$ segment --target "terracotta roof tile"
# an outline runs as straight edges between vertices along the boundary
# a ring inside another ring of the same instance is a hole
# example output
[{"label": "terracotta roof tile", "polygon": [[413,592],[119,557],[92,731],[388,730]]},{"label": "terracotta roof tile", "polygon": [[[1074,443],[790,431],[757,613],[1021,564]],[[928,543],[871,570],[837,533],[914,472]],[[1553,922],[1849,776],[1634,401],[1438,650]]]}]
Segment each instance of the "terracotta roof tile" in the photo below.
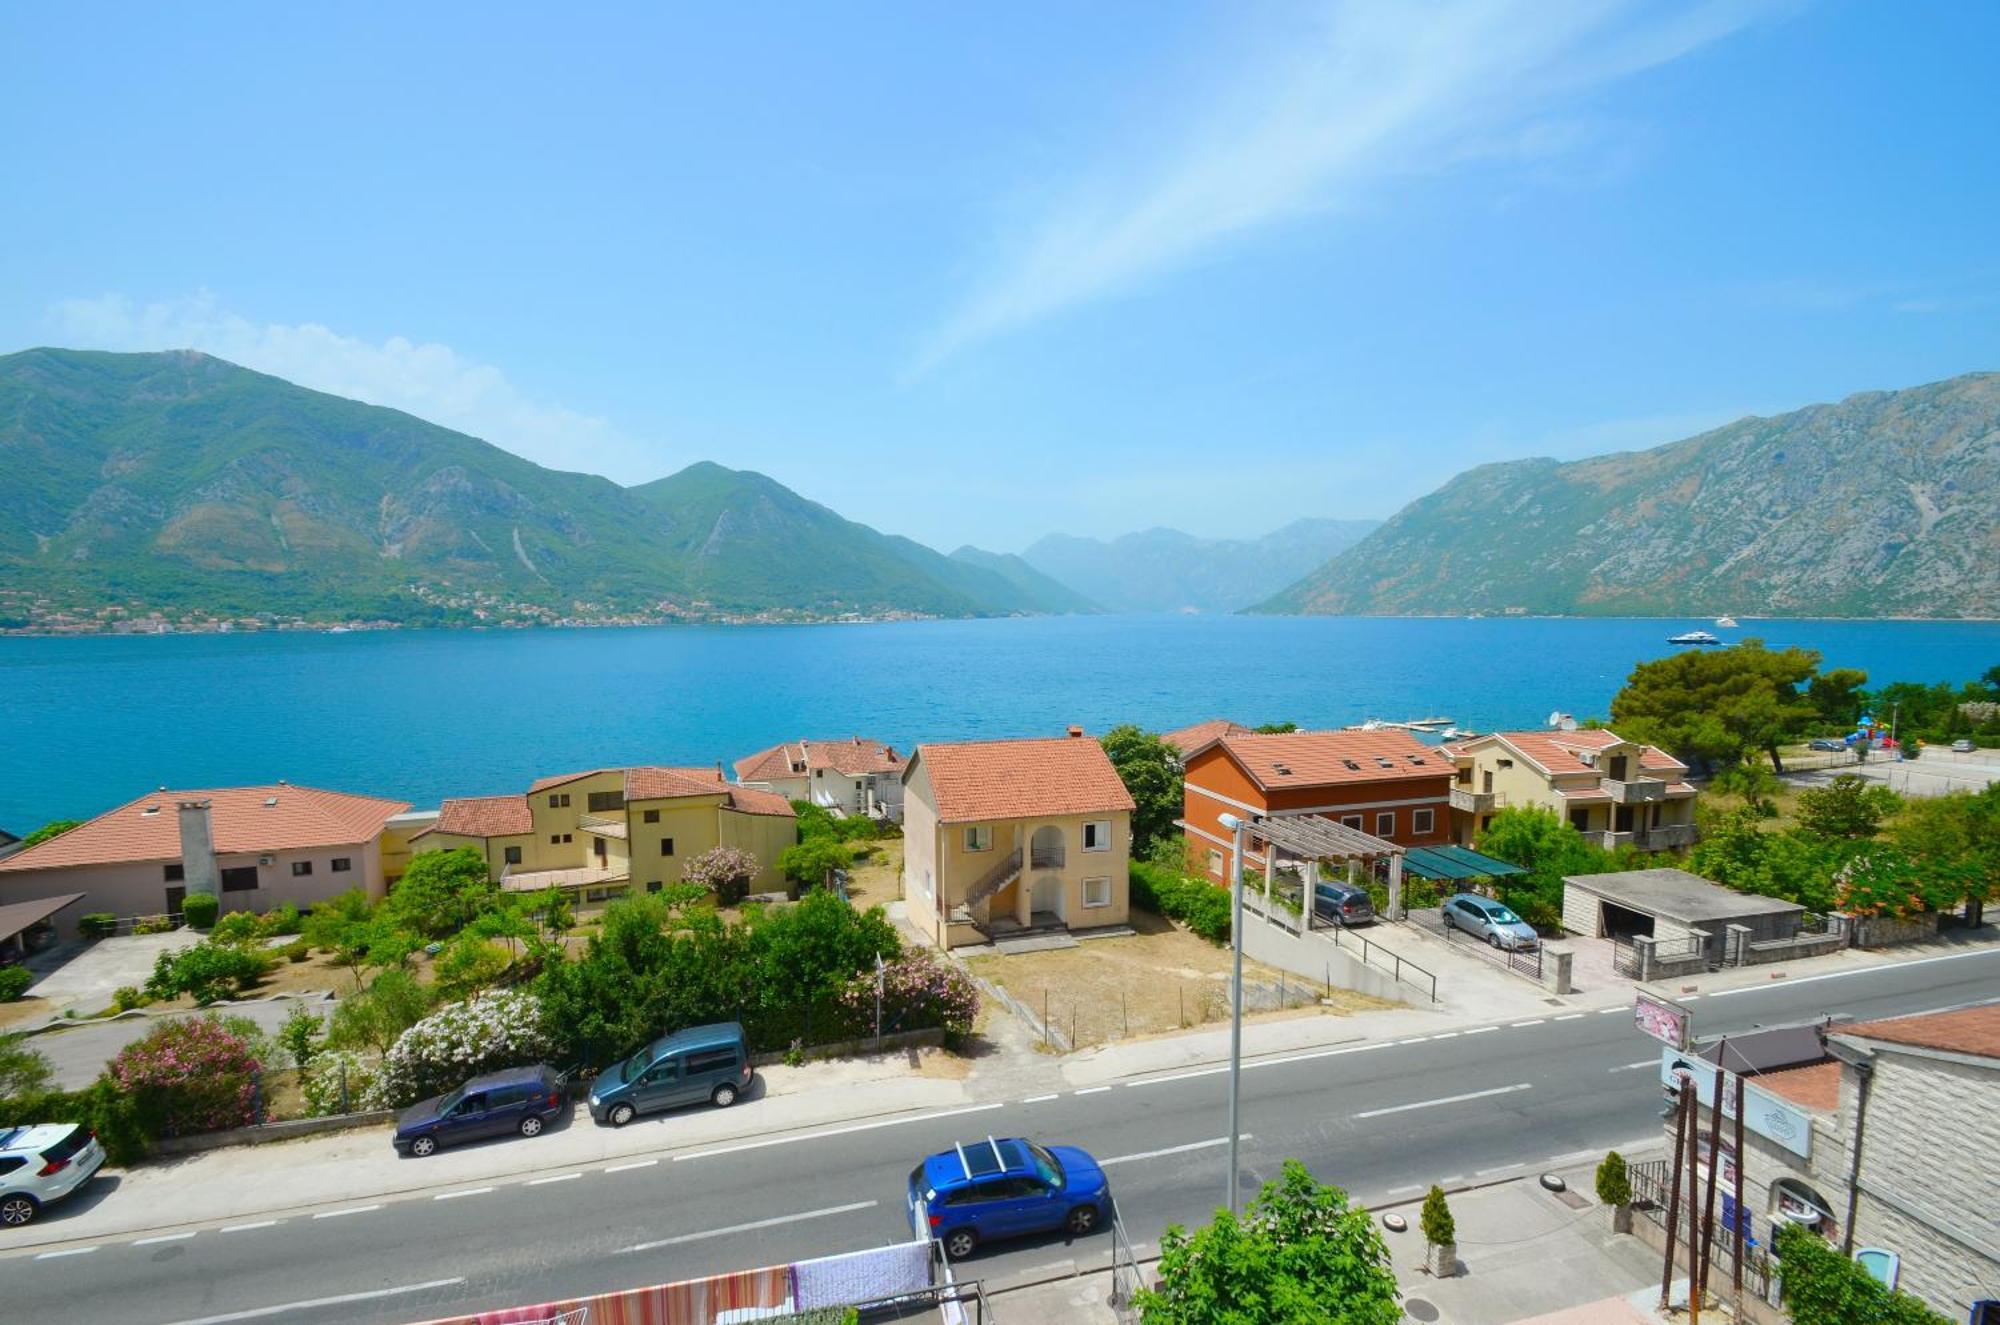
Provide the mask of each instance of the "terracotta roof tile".
[{"label": "terracotta roof tile", "polygon": [[[1617,733],[1602,729],[1579,729],[1575,731],[1522,730],[1493,733],[1554,773],[1603,772],[1601,768],[1585,763],[1576,752],[1602,750],[1623,740]],[[1688,767],[1656,747],[1641,745],[1638,763],[1642,770],[1658,773],[1685,773]]]},{"label": "terracotta roof tile", "polygon": [[1839,1092],[1842,1070],[1839,1061],[1830,1059],[1826,1061],[1759,1073],[1747,1078],[1763,1090],[1804,1107],[1828,1113],[1837,1112],[1839,1105]]},{"label": "terracotta roof tile", "polygon": [[742,813],[783,817],[795,817],[795,812],[789,801],[781,794],[761,789],[729,785],[727,807]]},{"label": "terracotta roof tile", "polygon": [[1404,731],[1305,731],[1277,734],[1235,734],[1222,736],[1217,743],[1265,789],[1324,786],[1383,781],[1434,778],[1447,782],[1457,773],[1453,761]]},{"label": "terracotta roof tile", "polygon": [[526,834],[533,831],[533,815],[527,798],[521,795],[445,799],[441,804],[437,821],[426,833],[433,832],[480,838]]},{"label": "terracotta roof tile", "polygon": [[795,743],[782,743],[757,752],[735,762],[733,767],[739,781],[763,781],[801,776],[806,771],[803,750]]},{"label": "terracotta roof tile", "polygon": [[712,767],[685,767],[639,766],[624,770],[624,797],[629,801],[661,799],[720,794],[728,789],[718,770]]},{"label": "terracotta roof tile", "polygon": [[528,791],[529,795],[586,778],[617,771],[613,769],[603,768],[592,769],[540,778],[531,783]]},{"label": "terracotta roof tile", "polygon": [[1837,1036],[1861,1038],[1968,1055],[2000,1059],[2000,1004],[1937,1013],[1923,1014],[1831,1027],[1829,1033]]},{"label": "terracotta roof tile", "polygon": [[764,781],[801,776],[813,769],[826,768],[849,776],[900,772],[907,761],[884,743],[859,736],[835,740],[807,739],[773,746],[736,761],[734,768],[738,781]]},{"label": "terracotta roof tile", "polygon": [[181,853],[177,803],[184,800],[210,801],[212,842],[218,855],[362,844],[377,837],[387,819],[411,808],[409,803],[280,783],[274,785],[196,790],[164,789],[136,799],[34,847],[0,859],[0,872],[178,859]]},{"label": "terracotta roof tile", "polygon": [[1100,743],[1090,738],[1070,736],[1057,738],[919,745],[912,762],[927,770],[940,822],[955,823],[1085,813],[1131,811],[1135,805]]},{"label": "terracotta roof tile", "polygon": [[1162,734],[1161,739],[1184,753],[1197,749],[1227,735],[1251,734],[1252,729],[1231,720],[1218,718],[1200,722]]}]

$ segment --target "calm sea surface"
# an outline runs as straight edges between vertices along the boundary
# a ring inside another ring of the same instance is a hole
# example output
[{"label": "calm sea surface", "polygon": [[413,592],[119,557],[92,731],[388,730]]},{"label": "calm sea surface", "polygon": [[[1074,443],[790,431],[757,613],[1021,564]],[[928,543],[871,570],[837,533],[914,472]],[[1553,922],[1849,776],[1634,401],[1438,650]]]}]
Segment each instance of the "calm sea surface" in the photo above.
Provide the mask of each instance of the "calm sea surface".
[{"label": "calm sea surface", "polygon": [[[433,807],[442,795],[514,792],[539,774],[598,765],[730,761],[782,739],[869,734],[905,748],[919,740],[1059,733],[1071,721],[1096,732],[1123,720],[1163,729],[1212,716],[1322,726],[1443,714],[1470,728],[1539,724],[1552,709],[1600,715],[1635,662],[1671,652],[1664,637],[1702,621],[1192,617],[1075,617],[835,626],[0,639],[0,825],[20,833],[52,817],[91,815],[162,784],[185,788],[280,780],[387,795]],[[1863,667],[1874,680],[1965,681],[2000,661],[2000,623],[1784,621],[1719,634],[1818,648],[1830,664]]]}]

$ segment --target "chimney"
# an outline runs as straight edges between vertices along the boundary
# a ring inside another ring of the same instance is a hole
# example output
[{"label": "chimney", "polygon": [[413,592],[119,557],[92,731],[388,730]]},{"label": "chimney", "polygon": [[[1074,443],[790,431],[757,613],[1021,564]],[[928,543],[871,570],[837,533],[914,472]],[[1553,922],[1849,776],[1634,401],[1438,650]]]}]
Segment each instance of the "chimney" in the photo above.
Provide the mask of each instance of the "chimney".
[{"label": "chimney", "polygon": [[219,896],[219,875],[214,853],[211,820],[211,802],[206,799],[177,801],[184,882],[188,894],[203,893]]},{"label": "chimney", "polygon": [[1084,734],[1083,726],[1071,724],[1067,729],[1067,733],[1070,738],[1081,738]]}]

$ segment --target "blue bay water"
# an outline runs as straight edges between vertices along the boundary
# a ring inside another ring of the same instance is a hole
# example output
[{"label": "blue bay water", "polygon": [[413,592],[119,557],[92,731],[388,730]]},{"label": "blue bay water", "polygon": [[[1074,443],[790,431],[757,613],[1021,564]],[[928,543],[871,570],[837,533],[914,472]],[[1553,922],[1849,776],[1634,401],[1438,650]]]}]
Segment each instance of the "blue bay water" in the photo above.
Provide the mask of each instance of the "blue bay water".
[{"label": "blue bay water", "polygon": [[[1664,638],[1699,621],[1609,620],[1190,617],[1041,618],[827,626],[0,639],[0,825],[20,833],[52,817],[92,815],[163,784],[183,788],[284,780],[434,804],[443,796],[516,792],[538,775],[607,764],[728,762],[784,738],[872,735],[906,749],[920,740],[1055,734],[1074,721],[1096,732],[1124,720],[1163,730],[1212,716],[1317,726],[1440,715],[1477,729],[1539,724],[1552,709],[1599,715],[1636,662],[1671,652]],[[1880,681],[1966,681],[2000,661],[2000,622],[1791,621],[1753,623],[1724,635],[1820,649],[1828,665],[1857,666]]]}]

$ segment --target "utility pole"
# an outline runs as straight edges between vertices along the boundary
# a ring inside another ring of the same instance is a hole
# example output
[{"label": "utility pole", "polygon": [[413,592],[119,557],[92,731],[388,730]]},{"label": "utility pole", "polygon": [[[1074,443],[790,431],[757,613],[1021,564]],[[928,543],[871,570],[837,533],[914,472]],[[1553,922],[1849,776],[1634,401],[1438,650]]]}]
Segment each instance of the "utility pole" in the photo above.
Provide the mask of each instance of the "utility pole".
[{"label": "utility pole", "polygon": [[1239,816],[1225,814],[1219,817],[1219,823],[1233,833],[1231,863],[1233,976],[1231,986],[1232,1005],[1230,1051],[1228,1121],[1229,1146],[1228,1167],[1228,1208],[1233,1217],[1238,1211],[1240,1172],[1239,1154],[1240,1142],[1239,1120],[1243,991],[1243,861],[1247,822]]},{"label": "utility pole", "polygon": [[1741,1307],[1745,1248],[1744,1171],[1746,1160],[1744,1145],[1744,1090],[1743,1075],[1739,1072],[1734,1081],[1734,1167],[1735,1171],[1734,1196],[1732,1289],[1737,1319],[1742,1319]]},{"label": "utility pole", "polygon": [[[1720,1142],[1724,1100],[1724,1070],[1720,1063],[1720,1057],[1726,1057],[1727,1042],[1723,1039],[1715,1075],[1715,1087],[1712,1105],[1708,1172],[1702,1220],[1699,1265],[1697,1272],[1691,1276],[1690,1301],[1705,1299],[1713,1245],[1713,1224],[1716,1188],[1721,1159]],[[1697,1307],[1694,1320],[1699,1320]]]},{"label": "utility pole", "polygon": [[1689,1095],[1693,1079],[1688,1072],[1677,1072],[1674,1105],[1676,1121],[1666,1223],[1664,1264],[1659,1305],[1661,1311],[1667,1310],[1670,1304],[1671,1281],[1673,1276],[1680,1201],[1682,1167],[1686,1151],[1685,1142],[1689,1116]]}]

